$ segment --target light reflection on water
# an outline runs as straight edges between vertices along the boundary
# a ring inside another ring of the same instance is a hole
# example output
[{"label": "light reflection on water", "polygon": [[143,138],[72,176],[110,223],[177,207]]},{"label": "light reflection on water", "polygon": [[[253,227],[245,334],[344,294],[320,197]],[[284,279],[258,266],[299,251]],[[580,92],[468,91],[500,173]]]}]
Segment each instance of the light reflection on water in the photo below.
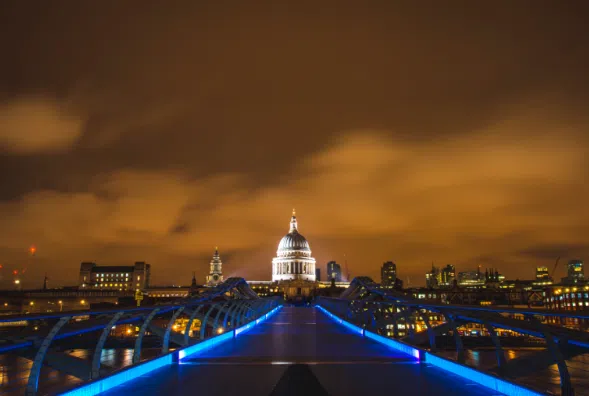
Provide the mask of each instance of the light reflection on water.
[{"label": "light reflection on water", "polygon": [[[23,395],[25,390],[32,362],[31,360],[11,354],[2,354],[0,357],[0,395],[4,396]],[[53,394],[73,386],[81,382],[81,380],[72,376],[46,367],[42,367],[39,383],[40,394]],[[101,355],[101,364],[104,369],[111,371],[125,367],[132,363],[133,351],[132,347],[125,349],[103,349]],[[75,349],[73,350],[63,350],[64,353],[83,359],[90,362],[95,351],[86,349]],[[141,359],[148,359],[157,356],[161,350],[160,348],[147,348],[142,351]]]}]

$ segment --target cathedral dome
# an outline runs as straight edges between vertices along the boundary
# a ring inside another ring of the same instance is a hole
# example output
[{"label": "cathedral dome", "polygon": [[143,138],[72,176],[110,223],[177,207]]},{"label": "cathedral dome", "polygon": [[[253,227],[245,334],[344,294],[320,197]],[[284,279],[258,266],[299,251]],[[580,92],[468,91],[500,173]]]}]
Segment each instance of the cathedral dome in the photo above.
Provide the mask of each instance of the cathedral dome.
[{"label": "cathedral dome", "polygon": [[279,244],[277,253],[280,256],[296,251],[310,252],[310,247],[308,242],[304,236],[298,232],[297,225],[297,221],[294,212],[291,220],[289,233],[284,236],[281,240]]},{"label": "cathedral dome", "polygon": [[310,251],[310,247],[308,242],[304,236],[299,233],[295,231],[296,232],[290,232],[285,236],[281,240],[278,247],[278,251],[295,250]]},{"label": "cathedral dome", "polygon": [[292,281],[296,280],[311,281],[316,281],[315,266],[315,259],[311,256],[311,252],[309,244],[305,237],[298,232],[297,220],[293,209],[289,233],[282,238],[278,246],[277,255],[272,262],[272,281]]}]

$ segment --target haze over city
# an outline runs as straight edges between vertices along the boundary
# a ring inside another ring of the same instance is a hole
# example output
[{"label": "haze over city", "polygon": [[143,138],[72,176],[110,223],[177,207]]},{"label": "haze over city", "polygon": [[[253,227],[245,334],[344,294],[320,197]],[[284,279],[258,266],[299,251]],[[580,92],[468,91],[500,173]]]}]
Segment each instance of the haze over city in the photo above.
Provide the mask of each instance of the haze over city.
[{"label": "haze over city", "polygon": [[52,285],[76,284],[81,261],[93,261],[103,265],[130,265],[136,261],[150,262],[155,284],[189,284],[193,270],[203,280],[216,245],[220,249],[226,278],[234,275],[252,279],[270,279],[272,258],[283,235],[287,232],[292,208],[296,208],[300,231],[308,239],[319,267],[332,260],[347,264],[351,274],[378,277],[381,263],[393,259],[402,278],[423,286],[425,273],[432,265],[454,264],[459,271],[493,266],[510,278],[532,278],[536,265],[552,266],[559,255],[564,260],[589,257],[587,195],[589,191],[589,36],[586,32],[588,2],[451,2],[372,2],[369,8],[348,0],[330,3],[300,2],[287,5],[258,1],[244,3],[175,1],[162,8],[155,2],[73,2],[62,8],[52,3],[6,2],[0,12],[0,192],[0,285],[9,285],[12,271],[25,269],[24,287],[40,286],[46,272]]}]

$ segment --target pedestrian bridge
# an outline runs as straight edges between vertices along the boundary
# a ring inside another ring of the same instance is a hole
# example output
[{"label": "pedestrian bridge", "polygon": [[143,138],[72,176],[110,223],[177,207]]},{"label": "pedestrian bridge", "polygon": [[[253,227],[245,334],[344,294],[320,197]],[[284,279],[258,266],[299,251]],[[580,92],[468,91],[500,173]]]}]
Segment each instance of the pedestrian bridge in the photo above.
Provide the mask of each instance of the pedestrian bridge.
[{"label": "pedestrian bridge", "polygon": [[184,395],[188,392],[203,395],[352,395],[392,393],[400,394],[449,395],[497,395],[495,391],[426,363],[421,364],[417,358],[365,337],[357,331],[341,325],[317,307],[284,307],[267,320],[240,335],[212,348],[183,358],[180,362],[164,367],[111,389],[104,395]]},{"label": "pedestrian bridge", "polygon": [[[584,326],[589,318],[589,313],[491,307],[448,305],[413,299],[405,294],[383,289],[368,278],[357,278],[339,298],[316,297],[313,307],[284,306],[281,297],[259,298],[242,278],[233,278],[196,296],[166,305],[0,317],[0,324],[11,324],[0,333],[0,395],[108,395],[129,394],[146,395],[198,393],[204,395],[348,395],[382,393],[429,395],[534,395],[543,394],[582,395],[589,386],[585,359],[589,341],[589,334]],[[486,328],[493,345],[490,352],[496,364],[481,371],[465,359],[468,345],[464,344],[459,330],[465,323],[475,323]],[[507,356],[496,330],[506,329],[544,341],[545,348],[521,357]],[[120,339],[115,330],[119,325],[135,327],[137,334]],[[438,344],[448,342],[448,337],[456,342],[452,358]],[[115,363],[109,349],[125,361]],[[578,325],[575,330],[568,325],[571,320]],[[539,384],[546,378],[552,385]]]}]

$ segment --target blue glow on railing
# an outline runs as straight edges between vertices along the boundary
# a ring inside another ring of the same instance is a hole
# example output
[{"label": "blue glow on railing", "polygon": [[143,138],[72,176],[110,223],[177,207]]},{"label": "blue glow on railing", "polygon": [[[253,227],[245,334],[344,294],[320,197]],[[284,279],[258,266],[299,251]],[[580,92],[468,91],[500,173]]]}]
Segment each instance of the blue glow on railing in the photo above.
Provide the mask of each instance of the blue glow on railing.
[{"label": "blue glow on railing", "polygon": [[420,351],[419,349],[393,339],[388,338],[366,330],[364,336],[373,340],[388,346],[389,347],[412,356],[418,360],[420,359]]},{"label": "blue glow on railing", "polygon": [[63,396],[93,396],[106,391],[112,388],[137,378],[159,368],[172,364],[172,354],[169,354],[141,363],[119,372],[104,378],[96,380],[78,388],[71,390],[61,394]]},{"label": "blue glow on railing", "polygon": [[317,307],[335,321],[359,334],[385,345],[396,350],[414,357],[419,360],[420,358],[420,350],[404,343],[385,337],[361,328],[355,325],[343,320],[335,315],[328,311],[324,308],[318,305]]},{"label": "blue glow on railing", "polygon": [[[203,351],[235,337],[242,332],[256,325],[260,319],[258,319],[239,328],[214,337],[165,355],[136,364],[106,377],[84,384],[78,387],[60,394],[62,396],[94,396],[146,374],[159,368],[173,364],[173,356],[177,353],[179,362],[186,357]],[[278,306],[265,315],[265,320],[276,313],[282,306]]]},{"label": "blue glow on railing", "polygon": [[235,330],[235,336],[236,336],[246,331],[252,327],[253,327],[253,324],[251,323],[249,323],[236,329]]},{"label": "blue glow on railing", "polygon": [[278,306],[264,316],[258,319],[236,329],[235,330],[235,334],[236,336],[250,329],[254,326],[262,322],[273,315],[274,314],[282,307]]},{"label": "blue glow on railing", "polygon": [[178,351],[178,356],[179,360],[183,359],[187,356],[195,354],[201,352],[214,346],[218,344],[226,341],[234,337],[233,331],[230,331],[223,334],[210,338],[198,343],[184,348]]},{"label": "blue glow on railing", "polygon": [[542,394],[521,386],[501,379],[489,374],[481,372],[475,369],[466,366],[432,354],[426,351],[426,362],[437,367],[450,372],[503,394],[511,396],[540,396]]},{"label": "blue glow on railing", "polygon": [[[408,354],[419,360],[421,352],[425,358],[425,362],[441,369],[455,374],[498,392],[510,396],[540,396],[541,394],[527,388],[466,366],[438,356],[426,351],[411,346],[402,342],[385,337],[369,331],[363,330],[362,334],[366,337],[404,353]],[[335,321],[352,330],[359,330],[360,328],[343,320],[317,304],[317,307]]]}]

